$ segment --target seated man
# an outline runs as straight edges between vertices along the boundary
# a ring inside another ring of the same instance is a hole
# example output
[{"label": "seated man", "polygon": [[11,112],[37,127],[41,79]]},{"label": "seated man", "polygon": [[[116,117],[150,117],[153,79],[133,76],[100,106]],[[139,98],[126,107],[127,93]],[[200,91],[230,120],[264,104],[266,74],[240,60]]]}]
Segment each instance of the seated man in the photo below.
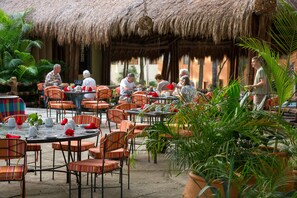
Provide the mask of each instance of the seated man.
[{"label": "seated man", "polygon": [[[180,69],[179,75],[180,79],[185,76],[188,76],[189,78],[189,73],[188,69]],[[179,87],[183,86],[182,85],[182,83],[180,80],[177,85]],[[193,88],[194,86],[194,82],[190,80],[190,84]]]},{"label": "seated man", "polygon": [[168,81],[164,80],[163,79],[162,75],[161,74],[157,74],[155,77],[156,80],[158,84],[157,85],[157,91],[161,92],[160,93],[164,90],[168,90],[168,88],[166,86],[170,84]]},{"label": "seated man", "polygon": [[136,86],[135,82],[134,84],[135,76],[133,73],[129,73],[125,78],[121,80],[120,85],[120,98],[118,99],[123,100],[128,100],[126,101],[130,102],[130,98],[132,94],[133,90]]},{"label": "seated man", "polygon": [[197,97],[197,92],[194,87],[193,88],[190,84],[190,80],[188,76],[184,76],[180,78],[180,81],[182,85],[181,87],[176,89],[173,94],[174,95],[180,97],[182,101],[186,103],[193,102]]},{"label": "seated man", "polygon": [[[90,72],[88,70],[84,70],[83,73],[84,80],[83,81],[82,86],[91,87],[92,87],[93,91],[96,87],[96,82],[91,76]],[[88,94],[84,94],[84,98],[89,99],[94,99],[95,94],[94,93],[90,93]],[[87,89],[86,91],[88,91]]]},{"label": "seated man", "polygon": [[47,74],[45,80],[44,87],[51,86],[58,86],[63,83],[62,82],[60,74],[61,70],[61,66],[60,64],[56,64],[53,66],[53,70]]}]

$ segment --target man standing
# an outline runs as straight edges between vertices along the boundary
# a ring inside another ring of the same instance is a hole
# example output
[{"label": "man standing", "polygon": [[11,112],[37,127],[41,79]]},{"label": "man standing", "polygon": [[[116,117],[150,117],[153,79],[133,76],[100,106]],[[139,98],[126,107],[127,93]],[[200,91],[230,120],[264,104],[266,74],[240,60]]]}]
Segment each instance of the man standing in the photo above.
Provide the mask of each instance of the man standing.
[{"label": "man standing", "polygon": [[254,97],[253,101],[254,105],[254,110],[258,110],[263,109],[264,105],[264,101],[262,104],[262,106],[260,106],[261,103],[264,99],[265,101],[268,94],[268,86],[267,77],[262,66],[261,67],[262,59],[256,56],[252,58],[252,62],[251,63],[253,68],[257,69],[253,85],[248,85],[245,87],[253,91]]},{"label": "man standing", "polygon": [[46,75],[44,86],[46,87],[49,86],[58,86],[63,83],[62,82],[60,75],[61,70],[61,66],[60,64],[56,64],[53,66],[53,70]]}]

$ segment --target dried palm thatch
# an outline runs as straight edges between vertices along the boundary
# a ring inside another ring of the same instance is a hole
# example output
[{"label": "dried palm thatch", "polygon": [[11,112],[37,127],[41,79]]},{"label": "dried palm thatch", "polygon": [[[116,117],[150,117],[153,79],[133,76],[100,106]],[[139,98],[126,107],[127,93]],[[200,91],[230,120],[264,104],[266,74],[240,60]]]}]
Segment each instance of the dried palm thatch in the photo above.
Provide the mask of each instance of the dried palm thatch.
[{"label": "dried palm thatch", "polygon": [[[144,0],[62,0],[44,0],[40,1],[32,0],[0,0],[0,8],[9,13],[33,9],[28,19],[35,24],[34,34],[40,36],[44,36],[56,38],[60,44],[73,42],[89,44],[109,44],[113,38],[130,37],[136,36],[143,37],[151,34],[158,35],[165,35],[170,34],[182,38],[198,38],[213,41],[217,43],[224,40],[234,40],[240,36],[251,36],[252,16],[255,11],[255,3],[262,0],[160,0],[146,0],[148,16],[153,19],[153,27],[151,31],[141,30],[138,26],[138,20],[143,16]],[[261,13],[271,11],[264,9]],[[270,0],[269,1],[274,2],[277,0]]]}]

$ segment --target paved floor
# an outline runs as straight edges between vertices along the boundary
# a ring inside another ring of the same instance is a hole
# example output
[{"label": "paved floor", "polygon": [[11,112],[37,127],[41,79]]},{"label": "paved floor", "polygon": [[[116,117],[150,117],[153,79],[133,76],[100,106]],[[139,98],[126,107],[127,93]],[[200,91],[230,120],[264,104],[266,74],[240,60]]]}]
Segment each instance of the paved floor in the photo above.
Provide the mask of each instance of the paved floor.
[{"label": "paved floor", "polygon": [[[124,197],[131,198],[158,198],[181,197],[184,186],[187,180],[187,175],[183,174],[176,176],[177,172],[169,171],[169,162],[163,154],[158,157],[158,164],[148,163],[147,158],[147,153],[144,146],[139,146],[135,156],[134,164],[131,170],[131,186],[129,191],[127,188],[127,177],[124,175]],[[66,182],[66,177],[65,173],[55,173],[55,180],[52,180],[52,172],[43,172],[43,181],[39,182],[39,172],[35,177],[34,173],[29,173],[26,175],[27,193],[27,197],[40,198],[50,197],[57,198],[61,198],[68,197],[68,185]],[[13,182],[9,184],[3,181],[0,185],[0,198],[15,197],[19,197],[19,186],[18,182]],[[44,166],[50,167],[52,163],[52,153],[51,144],[42,144],[42,152],[43,156],[42,161]],[[118,185],[118,176],[115,174],[107,174],[105,177],[105,185]],[[120,197],[120,190],[116,188],[105,189],[105,197],[109,198]],[[43,116],[41,118],[46,118],[45,109],[27,108],[26,112],[29,113],[35,112]],[[82,193],[83,197],[90,197],[90,189],[84,189]],[[62,156],[58,151],[56,163],[63,163]],[[108,130],[105,124],[105,118],[103,115],[103,120],[102,129],[105,134]],[[33,161],[33,155],[29,153],[28,158],[29,163]],[[75,176],[72,176],[72,187],[76,185]],[[83,184],[85,187],[86,181],[86,176],[83,174]],[[95,197],[101,197],[101,192],[98,190]],[[75,189],[72,193],[72,197],[77,197]],[[142,142],[143,138],[138,138],[137,142]],[[100,186],[101,179],[100,176],[97,181]],[[86,157],[86,153],[84,153],[82,158]],[[126,170],[126,165],[124,168],[124,173]],[[67,115],[67,117],[71,117],[71,115]]]}]

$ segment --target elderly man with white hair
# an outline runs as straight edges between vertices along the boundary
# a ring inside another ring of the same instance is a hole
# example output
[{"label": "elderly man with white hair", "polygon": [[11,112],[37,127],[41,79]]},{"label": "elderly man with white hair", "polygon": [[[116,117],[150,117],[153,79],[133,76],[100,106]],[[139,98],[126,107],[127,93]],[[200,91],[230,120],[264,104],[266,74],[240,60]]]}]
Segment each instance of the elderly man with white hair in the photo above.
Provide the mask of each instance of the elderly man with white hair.
[{"label": "elderly man with white hair", "polygon": [[44,87],[56,85],[55,86],[61,85],[62,83],[61,77],[60,74],[61,70],[61,66],[60,64],[56,64],[53,66],[53,70],[47,74],[45,80]]},{"label": "elderly man with white hair", "polygon": [[[188,69],[180,69],[180,70],[179,74],[180,80],[177,85],[177,87],[181,87],[182,85],[181,81],[182,77],[186,76],[190,77],[189,74],[189,73]],[[194,86],[194,82],[190,80],[190,84],[193,88]]]},{"label": "elderly man with white hair", "polygon": [[[91,89],[95,89],[96,87],[96,82],[91,76],[90,72],[88,70],[84,70],[83,73],[84,80],[83,81],[82,86],[91,87],[93,88]],[[94,93],[90,93],[88,94],[84,94],[84,98],[89,99],[94,99],[95,94]]]}]

